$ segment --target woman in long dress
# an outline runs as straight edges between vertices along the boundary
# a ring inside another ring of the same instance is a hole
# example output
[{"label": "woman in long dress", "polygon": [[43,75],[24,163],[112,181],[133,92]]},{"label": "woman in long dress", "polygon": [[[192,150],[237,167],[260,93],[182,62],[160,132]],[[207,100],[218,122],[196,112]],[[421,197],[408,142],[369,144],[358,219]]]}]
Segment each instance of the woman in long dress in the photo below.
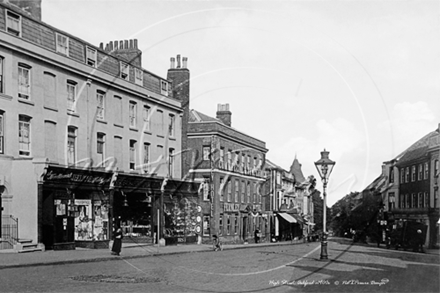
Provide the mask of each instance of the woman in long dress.
[{"label": "woman in long dress", "polygon": [[120,255],[122,243],[122,240],[123,236],[122,229],[119,227],[118,226],[114,234],[114,240],[112,248],[112,255]]}]

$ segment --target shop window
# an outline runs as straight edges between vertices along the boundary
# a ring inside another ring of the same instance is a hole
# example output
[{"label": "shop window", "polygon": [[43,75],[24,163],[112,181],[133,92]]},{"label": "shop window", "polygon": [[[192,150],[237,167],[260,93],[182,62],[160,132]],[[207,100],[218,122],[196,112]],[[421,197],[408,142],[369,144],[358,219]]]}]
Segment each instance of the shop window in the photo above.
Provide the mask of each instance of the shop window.
[{"label": "shop window", "polygon": [[31,144],[31,118],[27,116],[23,115],[19,115],[19,154],[22,156],[30,156]]},{"label": "shop window", "polygon": [[75,227],[74,240],[79,241],[108,240],[109,230],[108,211],[108,207],[101,201],[93,201],[93,204],[91,199],[75,199],[75,210],[77,210],[76,216],[74,220]]},{"label": "shop window", "polygon": [[231,235],[231,217],[230,215],[226,215],[227,227],[227,235]]},{"label": "shop window", "polygon": [[239,219],[240,219],[236,214],[235,219],[235,223],[234,234],[237,235],[239,231]]},{"label": "shop window", "polygon": [[205,215],[204,217],[203,215],[203,236],[210,236],[210,216]]}]

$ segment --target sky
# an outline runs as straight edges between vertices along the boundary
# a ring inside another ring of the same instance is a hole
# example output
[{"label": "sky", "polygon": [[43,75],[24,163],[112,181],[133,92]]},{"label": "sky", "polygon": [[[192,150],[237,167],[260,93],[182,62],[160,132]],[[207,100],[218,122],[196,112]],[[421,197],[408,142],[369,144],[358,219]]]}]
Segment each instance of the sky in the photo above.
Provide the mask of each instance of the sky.
[{"label": "sky", "polygon": [[296,156],[302,166],[304,176],[314,175],[318,179],[317,189],[322,188],[314,162],[319,160],[324,149],[330,152],[329,156],[336,164],[330,177],[327,192],[327,205],[330,206],[350,192],[361,191],[381,174],[381,163],[392,159],[426,134],[437,129],[440,122],[440,1],[292,1],[264,0],[245,1],[173,0],[42,0],[42,21],[98,46],[116,40],[137,39],[145,69],[165,78],[170,65],[170,57],[187,57],[190,74],[190,108],[214,117],[219,104],[229,103],[232,114],[232,127],[265,142],[268,150],[266,157],[274,163],[288,170]]}]

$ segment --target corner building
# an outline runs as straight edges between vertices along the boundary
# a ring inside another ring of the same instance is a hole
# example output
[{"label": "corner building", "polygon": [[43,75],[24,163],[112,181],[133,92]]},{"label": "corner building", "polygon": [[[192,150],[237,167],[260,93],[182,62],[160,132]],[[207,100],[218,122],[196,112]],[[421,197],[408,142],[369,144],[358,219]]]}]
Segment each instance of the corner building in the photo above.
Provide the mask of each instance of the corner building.
[{"label": "corner building", "polygon": [[231,114],[228,104],[219,104],[216,119],[194,110],[190,110],[187,134],[188,151],[185,153],[186,159],[183,170],[196,181],[202,182],[203,191],[200,196],[200,206],[202,207],[203,221],[202,237],[208,242],[212,235],[218,235],[226,242],[242,243],[255,241],[255,230],[259,230],[260,236],[264,237],[269,231],[269,211],[264,210],[266,198],[262,196],[261,188],[266,179],[263,168],[267,151],[264,142],[241,132],[231,127]]},{"label": "corner building", "polygon": [[[173,96],[172,81],[150,72],[142,67],[141,54],[136,40],[121,40],[95,46],[41,21],[41,1],[14,1],[19,4],[36,4],[28,11],[38,11],[32,14],[9,2],[0,3],[0,200],[2,225],[13,227],[7,231],[2,229],[1,248],[12,248],[22,238],[50,249],[72,249],[77,246],[94,247],[105,246],[111,238],[114,223],[121,225],[127,236],[146,239],[153,236],[158,212],[172,197],[167,194],[174,194],[174,200],[193,195],[197,201],[197,187],[190,182],[181,182],[182,103]],[[160,220],[163,228],[165,220],[163,216]],[[164,204],[158,203],[165,198]]]}]

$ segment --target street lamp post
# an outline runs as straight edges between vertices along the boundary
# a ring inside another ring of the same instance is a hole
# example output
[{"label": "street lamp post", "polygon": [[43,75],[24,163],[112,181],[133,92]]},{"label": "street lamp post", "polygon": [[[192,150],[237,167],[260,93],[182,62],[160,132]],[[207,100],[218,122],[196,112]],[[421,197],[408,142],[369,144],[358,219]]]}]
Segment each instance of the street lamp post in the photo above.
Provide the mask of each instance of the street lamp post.
[{"label": "street lamp post", "polygon": [[329,152],[324,149],[321,153],[321,159],[314,163],[317,169],[323,183],[323,230],[321,242],[321,252],[320,259],[328,259],[327,248],[327,241],[326,218],[326,189],[329,177],[335,164],[335,162],[329,159]]}]

